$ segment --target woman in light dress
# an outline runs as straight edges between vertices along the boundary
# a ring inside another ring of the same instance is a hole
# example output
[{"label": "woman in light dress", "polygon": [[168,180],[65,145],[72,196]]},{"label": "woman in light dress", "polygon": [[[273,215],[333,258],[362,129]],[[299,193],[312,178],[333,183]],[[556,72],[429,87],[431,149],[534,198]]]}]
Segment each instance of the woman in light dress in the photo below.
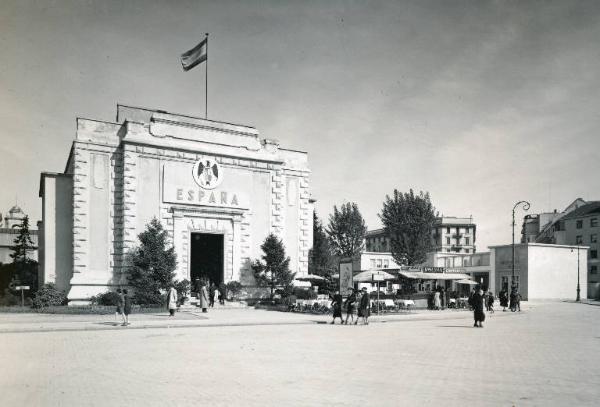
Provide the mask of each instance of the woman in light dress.
[{"label": "woman in light dress", "polygon": [[168,302],[169,316],[172,317],[176,314],[175,313],[177,306],[177,292],[175,288],[171,287],[168,294]]},{"label": "woman in light dress", "polygon": [[441,305],[440,292],[438,291],[437,290],[434,294],[434,308],[435,310],[439,310],[441,309]]}]

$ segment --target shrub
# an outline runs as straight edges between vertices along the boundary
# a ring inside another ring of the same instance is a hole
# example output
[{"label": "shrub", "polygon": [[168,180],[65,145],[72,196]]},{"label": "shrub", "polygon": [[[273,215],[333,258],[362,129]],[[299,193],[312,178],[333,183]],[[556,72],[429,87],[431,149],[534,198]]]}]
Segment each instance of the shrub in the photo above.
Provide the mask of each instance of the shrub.
[{"label": "shrub", "polygon": [[33,308],[40,309],[50,306],[64,305],[67,303],[67,299],[66,294],[62,291],[58,290],[53,283],[48,283],[35,293],[32,303]]},{"label": "shrub", "polygon": [[299,299],[307,300],[316,299],[318,294],[311,289],[308,289],[299,287],[295,287],[293,291],[293,295],[295,296]]},{"label": "shrub", "polygon": [[185,299],[189,297],[190,289],[190,281],[186,279],[184,279],[176,282],[175,281],[174,286],[177,292],[178,298],[179,303],[183,303]]},{"label": "shrub", "polygon": [[116,306],[119,301],[119,294],[113,291],[109,291],[90,298],[90,302],[95,305],[110,306]]},{"label": "shrub", "polygon": [[229,293],[231,293],[231,296],[235,301],[242,290],[242,285],[240,282],[236,281],[231,281],[226,284],[226,288]]}]

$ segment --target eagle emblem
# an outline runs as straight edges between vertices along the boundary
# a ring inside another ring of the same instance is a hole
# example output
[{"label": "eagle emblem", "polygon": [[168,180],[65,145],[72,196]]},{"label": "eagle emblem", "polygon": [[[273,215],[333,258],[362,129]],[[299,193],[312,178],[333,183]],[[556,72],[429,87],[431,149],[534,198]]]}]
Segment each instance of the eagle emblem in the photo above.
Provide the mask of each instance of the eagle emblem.
[{"label": "eagle emblem", "polygon": [[222,179],[222,172],[218,163],[214,158],[202,158],[194,164],[193,175],[195,180],[197,184],[203,188],[208,189],[212,189],[218,186]]}]

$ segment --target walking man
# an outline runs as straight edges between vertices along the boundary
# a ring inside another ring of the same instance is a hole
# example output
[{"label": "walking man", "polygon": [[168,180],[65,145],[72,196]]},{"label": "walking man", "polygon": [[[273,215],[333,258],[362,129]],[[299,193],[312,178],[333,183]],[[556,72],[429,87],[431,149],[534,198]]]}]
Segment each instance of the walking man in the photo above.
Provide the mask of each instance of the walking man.
[{"label": "walking man", "polygon": [[205,313],[207,312],[207,308],[209,304],[209,298],[208,291],[206,287],[206,283],[203,281],[201,281],[201,288],[199,294],[200,307],[202,308],[202,312]]},{"label": "walking man", "polygon": [[122,326],[127,326],[130,324],[128,318],[132,308],[131,298],[128,295],[128,291],[127,289],[123,289],[124,306],[123,309],[124,313],[123,314],[123,318],[124,322],[123,322]]},{"label": "walking man", "polygon": [[120,316],[124,318],[123,314],[124,300],[122,292],[120,288],[116,290],[118,297],[117,302],[115,316],[115,325],[119,324],[118,323],[118,316]]},{"label": "walking man", "polygon": [[216,287],[213,281],[210,285],[209,290],[209,298],[210,300],[209,307],[214,307],[215,299]]}]

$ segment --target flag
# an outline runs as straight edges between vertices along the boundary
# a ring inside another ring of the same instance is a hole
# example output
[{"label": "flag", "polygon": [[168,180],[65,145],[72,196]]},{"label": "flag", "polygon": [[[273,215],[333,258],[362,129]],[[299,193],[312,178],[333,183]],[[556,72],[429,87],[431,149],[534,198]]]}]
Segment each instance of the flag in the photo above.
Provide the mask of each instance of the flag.
[{"label": "flag", "polygon": [[192,49],[186,52],[181,55],[181,61],[184,71],[187,71],[193,68],[199,64],[207,60],[207,37],[196,46]]}]

